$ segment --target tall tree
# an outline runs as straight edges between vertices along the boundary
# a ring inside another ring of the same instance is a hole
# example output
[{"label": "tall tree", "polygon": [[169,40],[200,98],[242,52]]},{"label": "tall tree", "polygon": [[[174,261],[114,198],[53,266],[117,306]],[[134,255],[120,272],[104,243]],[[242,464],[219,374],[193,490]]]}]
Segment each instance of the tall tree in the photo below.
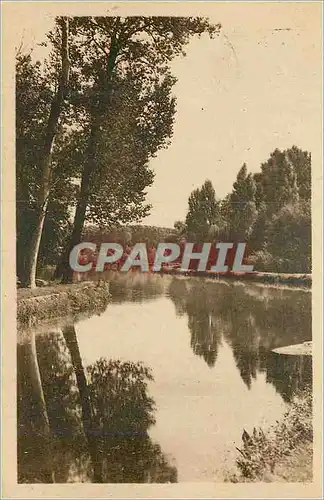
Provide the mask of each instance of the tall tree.
[{"label": "tall tree", "polygon": [[252,175],[247,173],[247,167],[244,163],[238,173],[237,178],[233,185],[233,190],[229,197],[229,222],[231,237],[244,241],[249,238],[252,232],[253,226],[257,216],[255,195],[256,197],[256,187]]},{"label": "tall tree", "polygon": [[[266,243],[274,234],[268,227],[273,225],[274,221],[278,222],[277,216],[282,217],[283,209],[285,213],[292,212],[299,213],[302,206],[305,206],[304,202],[310,202],[311,198],[311,154],[292,145],[291,148],[281,151],[278,149],[272,152],[268,160],[261,165],[261,172],[253,175],[256,186],[256,206],[258,210],[258,216],[253,229],[250,239],[250,244],[254,250],[264,249]],[[299,201],[303,204],[298,208]],[[291,207],[296,205],[296,211]],[[288,207],[288,212],[283,208]],[[275,246],[271,247],[274,251]],[[287,220],[293,220],[288,217]]]},{"label": "tall tree", "polygon": [[36,198],[40,177],[37,161],[42,146],[41,141],[43,130],[43,124],[47,117],[47,109],[51,94],[40,68],[40,63],[33,64],[30,54],[26,55],[19,53],[16,59],[16,185],[17,257],[17,274],[22,283],[26,281],[26,263],[28,255],[27,251],[30,240],[30,233],[35,225]]},{"label": "tall tree", "polygon": [[[53,95],[52,85],[53,75],[48,70],[52,70],[53,64],[45,68],[38,62],[34,63],[30,54],[19,53],[16,59],[16,205],[17,249],[17,274],[22,284],[27,282],[26,278],[31,237],[36,229],[38,213],[38,203],[39,187],[42,181],[43,170],[38,160],[42,154],[44,130],[47,121]],[[79,176],[80,166],[80,147],[81,137],[72,126],[79,118],[71,113],[71,107],[65,101],[51,156],[51,181],[43,232],[39,250],[37,267],[46,264],[56,264],[57,258],[61,253],[70,230],[71,211],[76,198],[78,187],[75,181]]]},{"label": "tall tree", "polygon": [[276,149],[267,161],[261,165],[261,174],[256,180],[260,181],[261,186],[259,190],[262,194],[262,202],[266,204],[268,213],[269,215],[274,213],[281,209],[286,204],[297,202],[299,198],[298,179],[295,167],[291,159],[292,158],[288,150],[281,151]]},{"label": "tall tree", "polygon": [[145,203],[146,188],[153,183],[154,175],[148,164],[150,158],[154,156],[157,150],[167,145],[171,136],[175,110],[175,101],[171,93],[175,79],[168,74],[159,82],[155,82],[153,86],[148,88],[143,88],[143,82],[132,75],[114,82],[114,94],[111,99],[110,116],[109,122],[103,124],[98,146],[96,171],[92,177],[87,203],[86,220],[108,228],[122,224],[139,221],[148,214],[151,207]]},{"label": "tall tree", "polygon": [[220,205],[216,198],[215,190],[210,180],[206,180],[202,187],[196,189],[190,194],[188,202],[188,212],[186,216],[186,224],[188,233],[194,235],[198,238],[206,238],[212,225],[220,225]]},{"label": "tall tree", "polygon": [[293,165],[295,173],[296,173],[299,198],[306,201],[311,201],[311,155],[308,151],[304,151],[294,145],[290,148],[286,150],[286,156],[288,160]]},{"label": "tall tree", "polygon": [[[83,98],[86,105],[89,124],[89,132],[82,175],[79,200],[76,209],[72,234],[65,260],[64,281],[71,281],[72,272],[67,263],[67,257],[71,250],[81,239],[89,201],[92,191],[93,182],[98,173],[98,157],[103,134],[109,132],[109,125],[112,120],[112,114],[114,94],[118,90],[120,80],[130,79],[136,84],[139,97],[147,98],[155,87],[160,90],[165,82],[170,81],[168,70],[169,63],[175,56],[184,54],[184,47],[193,35],[208,32],[211,36],[219,32],[220,26],[213,26],[206,19],[198,18],[144,17],[130,17],[126,18],[114,17],[88,17],[84,18],[74,18],[71,24],[71,31],[74,36],[71,51],[74,63],[81,69]],[[145,164],[165,142],[166,138],[170,136],[170,130],[166,129],[164,123],[165,106],[160,106],[160,119],[150,120],[153,100],[151,96],[146,102],[146,113],[138,118],[137,125],[141,128],[148,121],[146,133],[150,133],[149,149],[146,153]],[[142,146],[138,143],[137,148]]]},{"label": "tall tree", "polygon": [[36,201],[35,199],[36,209],[35,224],[32,233],[27,256],[26,266],[25,285],[34,288],[36,285],[36,268],[41,238],[49,199],[51,176],[52,154],[55,139],[61,114],[63,103],[68,90],[69,68],[70,68],[68,35],[69,27],[67,18],[63,17],[57,20],[60,30],[60,41],[61,67],[57,79],[57,88],[52,98],[50,109],[44,133],[42,146],[39,151],[39,155],[36,161],[41,172]]}]

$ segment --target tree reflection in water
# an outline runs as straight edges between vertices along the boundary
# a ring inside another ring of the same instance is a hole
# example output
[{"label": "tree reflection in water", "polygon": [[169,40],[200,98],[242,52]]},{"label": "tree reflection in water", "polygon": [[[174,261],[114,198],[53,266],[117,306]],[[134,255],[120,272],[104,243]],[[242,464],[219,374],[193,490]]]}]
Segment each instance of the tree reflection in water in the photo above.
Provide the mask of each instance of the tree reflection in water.
[{"label": "tree reflection in water", "polygon": [[190,344],[195,354],[202,357],[211,368],[215,365],[219,348],[224,340],[231,347],[239,373],[246,386],[250,389],[252,384],[258,373],[265,372],[267,381],[273,384],[285,401],[289,401],[297,390],[311,384],[312,376],[312,357],[294,357],[271,354],[272,349],[311,340],[311,294],[304,291],[247,286],[225,282],[214,282],[194,278],[189,280],[174,277],[169,286],[168,295],[173,301],[178,316],[187,315],[188,325],[191,335]]},{"label": "tree reflection in water", "polygon": [[[100,359],[89,367],[83,368],[74,326],[64,327],[63,333],[53,333],[36,337],[37,360],[32,342],[18,345],[18,482],[52,482],[53,478],[55,482],[177,482],[177,470],[168,460],[158,444],[153,443],[148,433],[155,420],[155,402],[148,396],[147,386],[152,378],[151,370],[143,364]],[[155,276],[136,276],[130,278],[118,277],[112,288],[115,302],[140,302],[165,296],[167,284],[167,296],[173,301],[177,316],[186,317],[190,336],[189,341],[192,351],[212,369],[217,363],[218,354],[225,343],[230,347],[240,376],[247,388],[252,388],[256,378],[262,373],[267,382],[272,384],[285,401],[290,401],[296,391],[312,383],[312,357],[290,357],[271,353],[272,349],[311,340],[311,294],[307,292],[211,281],[192,278],[184,279]],[[49,422],[50,444],[45,424]]]},{"label": "tree reflection in water", "polygon": [[138,272],[131,272],[129,273],[108,273],[107,278],[111,277],[110,286],[111,299],[113,303],[122,303],[130,301],[140,303],[156,299],[164,293],[164,283],[163,276],[159,274],[154,274]]},{"label": "tree reflection in water", "polygon": [[105,482],[117,482],[140,483],[150,481],[157,482],[176,481],[176,471],[169,466],[159,446],[151,441],[147,431],[155,422],[154,414],[155,410],[155,404],[153,399],[147,395],[147,382],[153,380],[151,370],[140,363],[124,362],[108,360],[102,358],[88,368],[89,392],[94,411],[94,432],[98,439],[98,447]]},{"label": "tree reflection in water", "polygon": [[[147,395],[147,382],[153,379],[149,369],[140,363],[131,363],[102,359],[87,368],[86,373],[87,388],[91,406],[91,428],[85,430],[84,409],[71,359],[71,354],[62,335],[58,333],[52,333],[37,338],[37,357],[51,430],[52,467],[55,482],[99,482],[93,472],[93,449],[89,448],[89,431],[95,444],[96,459],[99,465],[102,482],[122,482],[135,483],[152,482],[177,482],[177,469],[169,464],[159,445],[152,442],[148,434],[149,427],[154,424],[155,402]],[[33,403],[33,388],[28,382],[28,359],[26,355],[26,344],[19,344],[18,349],[18,481],[22,483],[51,482],[42,470],[41,438],[37,424],[38,420],[37,409]]]},{"label": "tree reflection in water", "polygon": [[296,392],[312,386],[312,356],[301,356],[281,355],[274,353],[270,353],[266,361],[267,381],[273,384],[286,402],[290,402]]}]

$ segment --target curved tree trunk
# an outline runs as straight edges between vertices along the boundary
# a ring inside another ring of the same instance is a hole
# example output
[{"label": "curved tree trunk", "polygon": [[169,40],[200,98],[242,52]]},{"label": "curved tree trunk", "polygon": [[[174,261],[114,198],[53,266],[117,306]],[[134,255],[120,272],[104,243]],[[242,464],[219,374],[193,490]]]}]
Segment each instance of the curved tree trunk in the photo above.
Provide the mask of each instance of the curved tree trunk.
[{"label": "curved tree trunk", "polygon": [[53,99],[47,124],[42,155],[40,159],[40,166],[42,170],[42,174],[37,203],[37,213],[35,227],[32,234],[27,257],[25,286],[32,288],[36,288],[36,273],[37,263],[40,245],[50,192],[51,169],[52,151],[63,104],[67,91],[70,65],[68,47],[68,19],[63,17],[60,21],[62,33],[62,38],[61,53],[62,63],[60,79],[57,91]]},{"label": "curved tree trunk", "polygon": [[62,331],[67,345],[71,355],[72,364],[75,372],[82,410],[82,420],[85,434],[88,442],[89,450],[93,467],[94,477],[94,482],[99,483],[103,483],[102,474],[102,469],[98,453],[97,445],[93,427],[92,410],[88,387],[80,353],[77,339],[74,325],[70,325],[65,327],[64,327]]}]

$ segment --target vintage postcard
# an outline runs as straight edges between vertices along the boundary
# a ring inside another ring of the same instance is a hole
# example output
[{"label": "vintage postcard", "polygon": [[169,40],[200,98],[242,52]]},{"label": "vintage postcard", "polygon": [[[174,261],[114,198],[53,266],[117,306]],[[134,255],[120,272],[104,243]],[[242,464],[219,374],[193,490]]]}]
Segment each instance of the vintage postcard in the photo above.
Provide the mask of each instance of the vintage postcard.
[{"label": "vintage postcard", "polygon": [[2,2],[2,299],[2,402],[3,498],[322,498],[322,2],[13,2]]}]

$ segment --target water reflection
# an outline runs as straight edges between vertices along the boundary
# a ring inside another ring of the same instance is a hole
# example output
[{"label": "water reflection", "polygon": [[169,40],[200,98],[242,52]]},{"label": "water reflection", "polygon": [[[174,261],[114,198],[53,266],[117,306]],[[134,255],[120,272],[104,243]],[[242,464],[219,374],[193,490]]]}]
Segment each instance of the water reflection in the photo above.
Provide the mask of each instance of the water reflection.
[{"label": "water reflection", "polygon": [[127,274],[109,271],[105,274],[105,278],[110,281],[110,290],[112,297],[112,303],[122,303],[128,301],[139,303],[146,301],[153,300],[157,298],[163,294],[165,289],[165,281],[162,275],[158,274],[153,274],[132,272]]},{"label": "water reflection", "polygon": [[47,336],[39,336],[36,341],[38,365],[41,378],[41,385],[45,400],[47,415],[50,426],[50,434],[48,438],[48,446],[44,447],[44,438],[39,421],[41,417],[40,407],[35,406],[34,401],[38,399],[37,391],[31,382],[31,367],[33,363],[29,353],[29,344],[28,340],[18,345],[17,356],[18,402],[17,400],[18,418],[18,481],[31,483],[36,482],[50,482],[48,476],[54,473],[56,482],[67,482],[69,469],[80,449],[84,448],[82,429],[80,425],[80,411],[78,407],[76,387],[73,370],[64,341],[63,336],[53,333]]},{"label": "water reflection", "polygon": [[297,356],[281,355],[274,353],[270,353],[267,358],[266,363],[267,382],[272,383],[285,401],[289,402],[297,391],[305,389],[307,387],[312,387],[312,356]]},{"label": "water reflection", "polygon": [[168,462],[159,445],[151,440],[148,434],[149,427],[155,423],[155,402],[147,393],[147,382],[153,379],[150,369],[139,363],[131,363],[109,360],[102,358],[90,366],[84,371],[78,349],[74,326],[70,325],[63,329],[63,335],[52,333],[36,338],[37,356],[50,427],[50,450],[44,448],[44,441],[39,423],[40,413],[35,404],[35,392],[28,382],[28,376],[30,360],[26,353],[28,349],[28,342],[18,345],[18,480],[22,483],[72,482],[70,481],[123,483],[164,482],[177,482],[177,469]]},{"label": "water reflection", "polygon": [[289,401],[298,388],[303,388],[306,384],[310,384],[312,375],[311,357],[294,357],[271,354],[272,349],[286,345],[300,343],[311,339],[311,293],[292,291],[283,289],[255,288],[221,282],[217,284],[206,280],[173,278],[169,286],[168,294],[174,303],[177,315],[182,316],[186,314],[191,335],[190,344],[194,353],[202,357],[211,368],[216,364],[218,350],[224,338],[231,347],[241,377],[249,390],[258,373],[266,372],[268,382],[272,383],[285,400]]},{"label": "water reflection", "polygon": [[[270,352],[274,348],[311,340],[311,293],[247,286],[197,279],[135,275],[114,277],[111,286],[113,302],[102,316],[67,324],[58,332],[50,331],[40,336],[30,331],[18,345],[18,482],[109,482],[114,483],[177,482],[181,460],[181,480],[214,480],[217,460],[220,469],[225,455],[221,447],[235,449],[233,442],[248,425],[259,425],[270,403],[275,419],[278,401],[289,402],[297,390],[312,383],[311,357],[284,356]],[[173,424],[173,435],[167,428]]]}]

